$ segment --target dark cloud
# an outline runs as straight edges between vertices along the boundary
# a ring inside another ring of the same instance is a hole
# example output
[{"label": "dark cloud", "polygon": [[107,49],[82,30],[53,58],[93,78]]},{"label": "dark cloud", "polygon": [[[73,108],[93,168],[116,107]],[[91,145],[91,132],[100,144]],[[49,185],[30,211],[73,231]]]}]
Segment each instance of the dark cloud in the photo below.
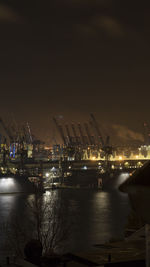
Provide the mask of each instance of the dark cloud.
[{"label": "dark cloud", "polygon": [[[11,110],[19,121],[31,119],[34,129],[38,127],[37,133],[47,128],[47,116],[61,114],[69,120],[75,119],[85,122],[90,112],[96,113],[100,121],[108,121],[117,125],[127,125],[126,129],[119,126],[113,129],[117,137],[122,135],[124,139],[136,138],[131,129],[138,129],[142,120],[149,120],[150,76],[150,57],[149,44],[150,38],[149,31],[150,23],[149,10],[145,0],[140,5],[138,1],[125,0],[56,0],[52,1],[30,0],[23,1],[17,0],[9,0],[0,5],[0,22],[1,32],[0,53],[1,59],[0,63],[1,73],[1,102],[0,111],[3,115],[7,110]],[[142,136],[136,135],[137,139],[142,140]],[[22,20],[26,22],[22,26]]]}]

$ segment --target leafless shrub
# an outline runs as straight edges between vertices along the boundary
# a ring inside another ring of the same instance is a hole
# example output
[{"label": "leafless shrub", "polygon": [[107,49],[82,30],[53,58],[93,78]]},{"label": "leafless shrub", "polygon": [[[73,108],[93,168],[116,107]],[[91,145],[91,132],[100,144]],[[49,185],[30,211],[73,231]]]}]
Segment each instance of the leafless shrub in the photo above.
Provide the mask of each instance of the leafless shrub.
[{"label": "leafless shrub", "polygon": [[11,218],[11,222],[7,223],[5,230],[7,237],[6,247],[10,249],[15,255],[23,257],[23,252],[25,244],[32,239],[36,239],[40,241],[42,245],[43,249],[43,254],[48,254],[52,252],[62,251],[61,250],[68,238],[71,232],[71,223],[68,219],[67,212],[67,207],[62,200],[60,195],[58,196],[56,191],[52,191],[47,194],[39,194],[31,195],[27,201],[26,208],[24,213],[23,218],[12,214]]}]

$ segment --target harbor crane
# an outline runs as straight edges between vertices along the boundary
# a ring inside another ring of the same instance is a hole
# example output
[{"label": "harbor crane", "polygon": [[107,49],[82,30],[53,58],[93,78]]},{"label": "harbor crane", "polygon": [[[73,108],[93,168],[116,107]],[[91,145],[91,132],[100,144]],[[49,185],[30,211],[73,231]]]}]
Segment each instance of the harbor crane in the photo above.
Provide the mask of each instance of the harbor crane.
[{"label": "harbor crane", "polygon": [[62,126],[58,124],[58,123],[55,117],[53,117],[53,120],[59,133],[62,140],[65,146],[66,144],[67,146],[65,137]]},{"label": "harbor crane", "polygon": [[78,138],[74,124],[72,123],[71,125],[73,133],[75,138],[76,144],[79,144],[79,142]]},{"label": "harbor crane", "polygon": [[11,133],[9,129],[5,124],[2,118],[0,118],[0,122],[7,135],[8,136],[11,143],[13,143],[14,142],[14,138]]},{"label": "harbor crane", "polygon": [[81,126],[80,122],[79,124],[78,122],[78,127],[81,138],[83,146],[84,145],[86,145],[83,133]]},{"label": "harbor crane", "polygon": [[90,114],[92,121],[92,123],[95,129],[98,136],[99,142],[100,143],[102,147],[104,147],[104,143],[103,138],[99,129],[99,127],[94,115],[92,113]]},{"label": "harbor crane", "polygon": [[65,126],[66,130],[69,143],[72,147],[73,143],[72,140],[73,139],[71,135],[70,134],[69,128],[67,124]]},{"label": "harbor crane", "polygon": [[31,145],[33,142],[33,136],[32,135],[30,126],[28,122],[26,123],[27,133],[28,141]]},{"label": "harbor crane", "polygon": [[92,114],[90,114],[92,121],[92,123],[95,129],[98,136],[102,151],[104,152],[104,156],[107,163],[109,159],[111,154],[112,154],[112,146],[110,146],[110,138],[111,137],[107,136],[105,141],[104,141],[100,131],[99,128],[99,127],[94,115]]},{"label": "harbor crane", "polygon": [[63,129],[64,128],[60,125],[58,123],[55,117],[54,116],[53,120],[56,126],[62,140],[64,145],[65,145],[64,152],[64,159],[66,159],[66,157],[73,158],[71,157],[75,157],[76,151],[75,152],[75,147],[70,134],[68,126],[66,127],[65,125],[66,130],[68,134],[68,138],[69,136],[70,138],[71,143],[68,144],[66,139],[65,136]]},{"label": "harbor crane", "polygon": [[93,145],[93,143],[89,130],[88,124],[86,123],[84,123],[84,125],[87,135],[89,142],[90,145]]}]

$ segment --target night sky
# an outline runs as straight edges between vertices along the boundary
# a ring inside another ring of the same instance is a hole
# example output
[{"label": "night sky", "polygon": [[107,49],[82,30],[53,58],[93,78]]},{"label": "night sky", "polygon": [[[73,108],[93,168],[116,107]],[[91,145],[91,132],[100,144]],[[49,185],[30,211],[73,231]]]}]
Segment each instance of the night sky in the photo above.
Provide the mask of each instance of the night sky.
[{"label": "night sky", "polygon": [[60,122],[84,122],[90,119],[89,113],[94,113],[102,129],[117,136],[124,135],[124,140],[128,138],[142,140],[143,122],[150,122],[150,16],[150,5],[148,1],[114,0],[51,0],[47,1],[29,0],[24,1],[16,0],[0,1],[0,79],[1,95],[0,114],[7,121],[13,118],[19,123],[28,121],[33,132],[40,138],[49,142],[53,133],[52,116],[63,117]]}]

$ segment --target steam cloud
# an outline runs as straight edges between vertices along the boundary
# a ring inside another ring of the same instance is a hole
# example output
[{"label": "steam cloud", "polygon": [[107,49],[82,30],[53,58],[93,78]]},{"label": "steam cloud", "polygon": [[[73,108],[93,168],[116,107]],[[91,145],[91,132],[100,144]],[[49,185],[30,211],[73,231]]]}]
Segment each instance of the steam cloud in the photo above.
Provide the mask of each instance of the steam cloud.
[{"label": "steam cloud", "polygon": [[125,141],[132,140],[130,139],[143,142],[144,140],[144,138],[142,134],[135,132],[134,131],[129,129],[125,126],[121,125],[116,125],[116,124],[112,126],[115,131],[117,136],[120,138],[124,139]]}]

